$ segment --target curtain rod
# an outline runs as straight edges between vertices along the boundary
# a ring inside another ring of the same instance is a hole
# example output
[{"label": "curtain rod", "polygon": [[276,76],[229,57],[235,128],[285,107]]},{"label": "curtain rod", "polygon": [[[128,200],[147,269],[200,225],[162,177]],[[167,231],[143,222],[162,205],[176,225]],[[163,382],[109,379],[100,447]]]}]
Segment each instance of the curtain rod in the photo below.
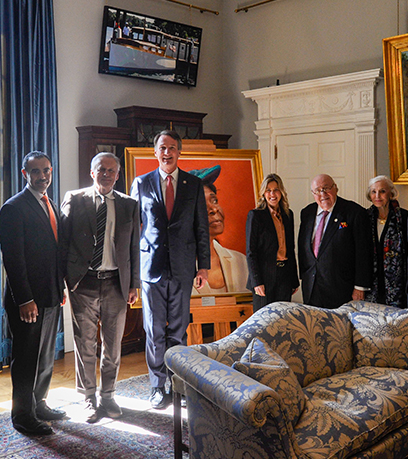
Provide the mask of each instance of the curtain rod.
[{"label": "curtain rod", "polygon": [[187,7],[199,10],[201,13],[206,12],[212,13],[216,15],[219,15],[219,12],[202,7],[201,7],[187,3],[177,0],[166,0],[166,1],[179,4]]},{"label": "curtain rod", "polygon": [[238,8],[235,10],[235,14],[236,13],[243,11],[247,12],[250,9],[254,7],[255,7],[268,3],[275,1],[276,0],[264,0],[257,3],[243,7]]}]

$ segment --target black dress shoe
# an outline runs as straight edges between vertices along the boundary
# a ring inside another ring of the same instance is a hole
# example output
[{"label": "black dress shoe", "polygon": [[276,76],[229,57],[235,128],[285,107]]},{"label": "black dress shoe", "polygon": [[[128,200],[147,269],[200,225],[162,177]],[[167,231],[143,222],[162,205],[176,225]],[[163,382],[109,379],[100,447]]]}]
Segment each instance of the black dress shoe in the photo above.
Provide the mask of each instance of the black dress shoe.
[{"label": "black dress shoe", "polygon": [[13,424],[14,428],[21,433],[27,435],[49,435],[54,433],[53,429],[47,424],[35,418],[30,418],[20,421],[14,421]]},{"label": "black dress shoe", "polygon": [[37,406],[36,411],[36,415],[38,419],[48,421],[55,420],[59,420],[63,419],[66,415],[66,411],[56,409],[52,409],[47,405],[44,403],[42,403]]},{"label": "black dress shoe", "polygon": [[170,397],[165,391],[165,388],[163,387],[153,387],[152,390],[149,400],[153,409],[164,409],[166,408],[171,404]]}]

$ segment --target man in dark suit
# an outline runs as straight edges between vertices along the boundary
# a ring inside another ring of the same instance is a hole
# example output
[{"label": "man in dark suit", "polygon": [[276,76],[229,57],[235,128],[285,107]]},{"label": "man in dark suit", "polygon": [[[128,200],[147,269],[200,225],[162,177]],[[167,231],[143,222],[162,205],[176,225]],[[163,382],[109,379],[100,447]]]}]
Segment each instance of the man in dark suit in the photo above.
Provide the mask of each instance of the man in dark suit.
[{"label": "man in dark suit", "polygon": [[[114,399],[116,382],[120,364],[121,345],[126,319],[127,303],[132,304],[137,300],[139,283],[139,215],[137,202],[128,196],[113,190],[114,185],[119,177],[120,161],[114,154],[102,152],[95,156],[91,163],[91,176],[94,182],[92,187],[69,192],[65,196],[62,206],[62,220],[65,276],[72,308],[76,364],[76,383],[78,392],[85,395],[87,422],[93,423],[105,415],[114,418],[121,417],[122,411]],[[97,384],[96,372],[98,323],[99,323],[102,346],[100,367],[101,371],[100,404],[98,409],[96,396]]]},{"label": "man in dark suit", "polygon": [[59,214],[55,204],[47,197],[47,190],[51,183],[52,177],[51,161],[47,155],[41,152],[33,151],[23,159],[22,173],[27,181],[26,187],[3,205],[0,212],[0,241],[7,278],[4,297],[5,305],[12,336],[12,350],[11,375],[13,388],[12,403],[12,421],[15,429],[24,434],[46,435],[54,432],[44,420],[57,420],[65,417],[65,412],[49,408],[45,402],[53,371],[56,337],[64,287],[58,246],[59,232]]},{"label": "man in dark suit", "polygon": [[177,344],[186,344],[187,340],[186,330],[190,319],[190,298],[194,277],[196,272],[196,286],[199,290],[207,280],[207,271],[210,267],[210,256],[208,218],[202,183],[200,179],[178,168],[177,164],[182,145],[179,135],[173,131],[163,131],[154,138],[155,155],[159,163],[159,168],[152,172],[136,178],[132,186],[131,194],[139,203],[141,215],[142,230],[140,242],[143,316],[146,335],[146,357],[152,389],[150,400],[152,407],[158,409],[165,408],[170,403],[164,388],[167,375],[164,359],[166,349]]},{"label": "man in dark suit", "polygon": [[343,199],[337,195],[338,189],[332,177],[322,174],[314,178],[312,182],[312,192],[316,202],[303,209],[301,213],[301,222],[298,241],[298,249],[300,276],[302,280],[303,303],[328,308],[336,308],[345,303],[352,300],[364,300],[364,292],[371,287],[372,257],[370,230],[370,225],[366,211],[357,203]]}]

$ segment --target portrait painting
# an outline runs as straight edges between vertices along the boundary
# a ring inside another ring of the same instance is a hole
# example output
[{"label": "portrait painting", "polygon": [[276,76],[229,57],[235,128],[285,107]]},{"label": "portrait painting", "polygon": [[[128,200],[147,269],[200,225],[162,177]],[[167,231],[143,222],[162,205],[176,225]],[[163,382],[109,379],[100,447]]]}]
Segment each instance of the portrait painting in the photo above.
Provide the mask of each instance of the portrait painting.
[{"label": "portrait painting", "polygon": [[402,184],[408,183],[408,34],[383,39],[384,74],[386,102],[388,140],[390,167],[390,177],[395,183]]},{"label": "portrait painting", "polygon": [[[251,298],[250,291],[246,289],[246,285],[248,273],[245,251],[245,226],[248,212],[255,207],[262,178],[262,170],[260,150],[224,150],[220,149],[209,151],[192,151],[183,149],[178,162],[180,169],[200,177],[203,183],[209,221],[210,242],[211,250],[211,269],[207,283],[200,291],[193,287],[192,296],[236,296],[237,300]],[[135,177],[152,171],[159,166],[153,148],[126,148],[125,152],[126,188],[128,194]]]}]

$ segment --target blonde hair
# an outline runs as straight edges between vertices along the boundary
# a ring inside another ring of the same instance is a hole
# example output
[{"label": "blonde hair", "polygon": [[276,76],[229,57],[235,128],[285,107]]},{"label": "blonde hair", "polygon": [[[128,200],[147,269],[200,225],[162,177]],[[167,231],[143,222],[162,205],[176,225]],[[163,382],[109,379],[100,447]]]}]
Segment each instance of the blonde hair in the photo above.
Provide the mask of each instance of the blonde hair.
[{"label": "blonde hair", "polygon": [[398,190],[395,187],[394,183],[387,176],[383,175],[379,175],[379,176],[373,178],[369,180],[368,187],[366,193],[366,198],[370,201],[371,201],[371,197],[370,195],[372,186],[376,183],[382,181],[386,182],[386,183],[390,190],[391,194],[391,200],[394,200],[398,198],[399,194]]},{"label": "blonde hair", "polygon": [[259,197],[256,208],[259,209],[264,209],[268,206],[264,196],[266,190],[269,183],[275,181],[277,184],[282,196],[280,202],[279,200],[279,205],[282,210],[289,216],[289,204],[287,194],[281,178],[276,173],[271,173],[266,176],[262,182],[259,193]]}]

